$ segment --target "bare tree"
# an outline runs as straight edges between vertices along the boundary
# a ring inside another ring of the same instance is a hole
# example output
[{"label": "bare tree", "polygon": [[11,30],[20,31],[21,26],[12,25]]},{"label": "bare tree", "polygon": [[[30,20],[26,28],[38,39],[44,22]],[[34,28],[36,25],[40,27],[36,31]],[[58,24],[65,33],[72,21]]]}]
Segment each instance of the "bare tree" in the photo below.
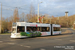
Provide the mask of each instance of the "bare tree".
[{"label": "bare tree", "polygon": [[19,8],[15,8],[13,16],[14,20],[14,22],[20,21],[19,20],[18,9]]},{"label": "bare tree", "polygon": [[32,4],[31,3],[30,9],[30,13],[25,16],[27,16],[26,19],[27,17],[27,22],[36,22],[37,18],[37,16],[35,14],[35,10]]},{"label": "bare tree", "polygon": [[25,18],[26,16],[24,12],[20,15],[19,19],[20,17],[19,21],[22,21],[23,22],[27,20]]}]

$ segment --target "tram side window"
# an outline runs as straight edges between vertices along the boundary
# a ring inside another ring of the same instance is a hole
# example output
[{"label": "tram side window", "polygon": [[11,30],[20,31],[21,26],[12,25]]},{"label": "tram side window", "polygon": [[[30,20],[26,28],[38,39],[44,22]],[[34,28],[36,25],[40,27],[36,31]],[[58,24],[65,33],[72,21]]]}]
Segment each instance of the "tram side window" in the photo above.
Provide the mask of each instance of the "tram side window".
[{"label": "tram side window", "polygon": [[60,31],[60,27],[54,27],[54,29],[53,27],[54,31]]},{"label": "tram side window", "polygon": [[37,27],[29,27],[28,25],[27,30],[28,31],[37,31]]},{"label": "tram side window", "polygon": [[41,29],[41,27],[37,27],[37,31],[40,31]]},{"label": "tram side window", "polygon": [[17,26],[17,33],[24,32],[25,32],[25,27],[23,26]]},{"label": "tram side window", "polygon": [[50,27],[41,27],[41,32],[49,32],[50,31]]}]

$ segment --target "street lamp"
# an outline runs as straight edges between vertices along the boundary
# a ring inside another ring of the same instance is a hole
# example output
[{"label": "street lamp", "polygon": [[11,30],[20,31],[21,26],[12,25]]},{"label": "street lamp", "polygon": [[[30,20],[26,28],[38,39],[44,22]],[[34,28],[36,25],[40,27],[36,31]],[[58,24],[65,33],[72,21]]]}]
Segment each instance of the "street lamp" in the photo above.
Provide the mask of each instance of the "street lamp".
[{"label": "street lamp", "polygon": [[[39,23],[39,2],[38,5],[38,18],[37,22]],[[42,3],[41,1],[40,3]]]}]

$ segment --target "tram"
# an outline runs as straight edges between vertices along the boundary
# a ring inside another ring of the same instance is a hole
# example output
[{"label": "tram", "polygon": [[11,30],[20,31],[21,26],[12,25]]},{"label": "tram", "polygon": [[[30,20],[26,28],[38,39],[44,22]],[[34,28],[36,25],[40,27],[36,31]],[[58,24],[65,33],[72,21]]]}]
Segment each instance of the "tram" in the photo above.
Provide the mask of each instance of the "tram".
[{"label": "tram", "polygon": [[34,23],[20,22],[15,22],[17,23],[13,23],[12,26],[12,32],[10,37],[13,38],[21,38],[32,37],[45,36],[50,35],[54,35],[61,34],[61,25],[53,24],[48,24],[38,23]]}]

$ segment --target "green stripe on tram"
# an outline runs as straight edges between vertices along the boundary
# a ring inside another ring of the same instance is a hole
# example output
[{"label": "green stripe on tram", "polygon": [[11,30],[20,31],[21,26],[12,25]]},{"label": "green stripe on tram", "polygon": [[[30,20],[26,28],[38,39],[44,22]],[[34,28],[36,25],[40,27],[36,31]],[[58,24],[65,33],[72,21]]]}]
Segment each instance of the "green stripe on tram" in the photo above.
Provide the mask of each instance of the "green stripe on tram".
[{"label": "green stripe on tram", "polygon": [[28,35],[26,32],[21,32],[20,35],[23,36],[33,37],[31,36],[36,37],[41,36],[41,33],[39,32],[33,32],[31,33],[30,31]]}]

